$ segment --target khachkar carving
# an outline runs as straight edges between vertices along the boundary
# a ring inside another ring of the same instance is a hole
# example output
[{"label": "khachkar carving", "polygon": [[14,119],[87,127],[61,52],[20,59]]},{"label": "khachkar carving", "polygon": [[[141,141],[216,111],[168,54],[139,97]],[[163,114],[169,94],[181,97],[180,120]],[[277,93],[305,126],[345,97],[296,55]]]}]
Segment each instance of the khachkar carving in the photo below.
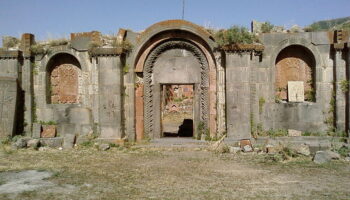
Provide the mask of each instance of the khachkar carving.
[{"label": "khachkar carving", "polygon": [[312,69],[310,65],[308,63],[308,58],[302,58],[307,56],[303,55],[300,55],[299,53],[298,57],[293,57],[288,55],[281,55],[286,57],[279,60],[276,65],[276,92],[279,97],[284,100],[288,99],[287,98],[287,85],[288,81],[303,81],[304,83],[304,91],[310,91],[312,88]]},{"label": "khachkar carving", "polygon": [[79,68],[74,65],[70,64],[62,64],[53,69],[51,73],[50,82],[51,80],[51,103],[59,103],[63,104],[68,103],[78,103],[78,72]]},{"label": "khachkar carving", "polygon": [[196,91],[199,92],[200,102],[200,119],[204,124],[207,129],[209,116],[208,112],[209,110],[209,98],[208,94],[209,82],[209,70],[208,63],[205,56],[201,50],[196,46],[188,42],[178,40],[180,41],[167,41],[161,44],[154,49],[149,55],[145,63],[144,70],[144,103],[145,101],[144,110],[144,130],[146,134],[153,133],[154,129],[154,120],[153,97],[153,85],[152,81],[153,71],[154,64],[159,56],[163,53],[168,50],[175,49],[184,49],[190,51],[198,60],[201,66],[201,79],[200,88]]},{"label": "khachkar carving", "polygon": [[16,79],[8,78],[4,78],[0,77],[0,138],[3,138],[7,136],[12,136],[14,131],[15,115],[17,95],[17,84]]}]

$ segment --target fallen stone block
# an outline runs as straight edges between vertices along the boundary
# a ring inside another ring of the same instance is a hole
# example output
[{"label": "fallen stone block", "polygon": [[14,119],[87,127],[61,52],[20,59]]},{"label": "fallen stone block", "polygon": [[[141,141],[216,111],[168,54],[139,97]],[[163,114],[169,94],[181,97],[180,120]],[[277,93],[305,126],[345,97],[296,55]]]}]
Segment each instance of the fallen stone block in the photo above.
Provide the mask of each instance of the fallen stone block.
[{"label": "fallen stone block", "polygon": [[75,141],[75,135],[71,134],[67,134],[64,136],[63,145],[63,149],[72,149],[74,147]]},{"label": "fallen stone block", "polygon": [[313,159],[314,162],[318,164],[322,164],[328,162],[332,160],[336,160],[340,159],[340,155],[338,153],[330,151],[317,151]]},{"label": "fallen stone block", "polygon": [[47,146],[53,148],[57,148],[62,146],[63,138],[59,138],[55,137],[57,138],[40,138],[40,145],[43,146]]},{"label": "fallen stone block", "polygon": [[294,151],[299,154],[306,156],[310,156],[311,154],[309,146],[305,144],[300,144],[302,145],[294,145],[290,146],[290,149]]},{"label": "fallen stone block", "polygon": [[297,130],[292,129],[288,129],[288,136],[293,137],[298,137],[302,135],[302,132]]},{"label": "fallen stone block", "polygon": [[104,151],[108,150],[109,148],[110,150],[110,145],[108,144],[100,144],[99,146],[99,150]]},{"label": "fallen stone block", "polygon": [[249,145],[245,145],[243,148],[243,152],[252,152],[253,150],[251,146]]},{"label": "fallen stone block", "polygon": [[230,146],[229,149],[230,154],[231,153],[235,153],[233,154],[240,152],[241,150],[241,148],[240,147],[236,147]]},{"label": "fallen stone block", "polygon": [[30,139],[29,141],[28,139],[27,146],[29,148],[37,149],[38,148],[40,143],[39,139]]},{"label": "fallen stone block", "polygon": [[27,140],[23,138],[18,138],[16,142],[12,144],[12,148],[15,149],[19,149],[28,147],[27,146]]}]

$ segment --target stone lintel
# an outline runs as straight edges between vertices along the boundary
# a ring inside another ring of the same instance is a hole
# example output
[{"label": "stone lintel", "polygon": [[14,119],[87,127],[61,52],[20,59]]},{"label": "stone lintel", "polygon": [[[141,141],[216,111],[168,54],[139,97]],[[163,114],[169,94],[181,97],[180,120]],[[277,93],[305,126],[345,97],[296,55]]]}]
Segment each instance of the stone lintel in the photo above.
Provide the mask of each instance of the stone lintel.
[{"label": "stone lintel", "polygon": [[265,47],[263,46],[265,45],[257,44],[232,44],[228,45],[225,45],[219,48],[221,50],[229,52],[263,52]]},{"label": "stone lintel", "polygon": [[123,48],[93,48],[89,50],[89,54],[93,57],[106,56],[118,56],[126,52],[125,51]]},{"label": "stone lintel", "polygon": [[15,59],[20,57],[22,53],[22,52],[18,50],[12,51],[13,50],[0,49],[0,59]]}]

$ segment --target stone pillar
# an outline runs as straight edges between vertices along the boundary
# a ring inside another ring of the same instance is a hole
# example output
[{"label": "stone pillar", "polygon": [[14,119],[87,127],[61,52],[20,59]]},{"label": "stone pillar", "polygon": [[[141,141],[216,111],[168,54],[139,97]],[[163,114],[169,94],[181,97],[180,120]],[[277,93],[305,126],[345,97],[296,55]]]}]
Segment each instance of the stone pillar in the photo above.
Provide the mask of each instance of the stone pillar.
[{"label": "stone pillar", "polygon": [[33,85],[32,60],[30,48],[31,45],[34,44],[34,35],[27,33],[26,33],[22,35],[21,46],[22,52],[23,50],[23,55],[24,59],[22,69],[22,78],[21,87],[24,93],[24,125],[25,123],[24,131],[26,136],[31,136],[33,119]]},{"label": "stone pillar", "polygon": [[123,134],[122,130],[123,128],[122,119],[122,98],[123,94],[122,87],[122,64],[119,56],[98,56],[99,78],[99,122],[101,135],[100,136],[101,139],[118,139],[122,138]]},{"label": "stone pillar", "polygon": [[342,49],[338,49],[336,48],[334,60],[335,80],[335,98],[336,102],[335,109],[336,122],[335,120],[336,130],[339,131],[345,131],[346,111],[345,106],[346,108],[346,96],[344,92],[341,88],[341,83],[347,80],[346,73],[346,66],[345,61],[342,57]]},{"label": "stone pillar", "polygon": [[216,52],[215,55],[217,70],[217,90],[218,88],[217,95],[217,124],[218,136],[221,136],[222,134],[226,133],[226,125],[225,106],[226,102],[225,93],[225,72],[224,63],[225,57],[224,59],[225,54],[220,52]]},{"label": "stone pillar", "polygon": [[128,66],[128,70],[124,75],[124,88],[125,92],[124,99],[124,112],[125,122],[124,126],[125,130],[125,133],[129,141],[134,141],[136,137],[135,126],[135,76],[133,64],[129,61],[125,65]]},{"label": "stone pillar", "polygon": [[250,55],[243,53],[240,54],[236,53],[226,53],[226,102],[227,130],[227,134],[229,138],[235,140],[246,139],[251,137],[250,129],[250,103],[249,64]]},{"label": "stone pillar", "polygon": [[143,139],[144,139],[144,114],[143,110],[144,105],[143,100],[144,102],[143,95],[143,82],[142,84],[141,82],[137,84],[135,91],[135,106],[136,124],[136,140],[139,141]]}]

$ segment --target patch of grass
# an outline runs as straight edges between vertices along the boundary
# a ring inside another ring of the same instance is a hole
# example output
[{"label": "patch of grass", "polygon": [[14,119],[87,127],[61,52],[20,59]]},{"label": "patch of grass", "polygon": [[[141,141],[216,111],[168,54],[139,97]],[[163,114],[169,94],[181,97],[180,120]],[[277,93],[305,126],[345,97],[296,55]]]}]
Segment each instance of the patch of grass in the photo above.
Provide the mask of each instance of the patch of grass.
[{"label": "patch of grass", "polygon": [[260,97],[259,100],[259,114],[262,114],[264,105],[266,102],[264,98],[262,97]]},{"label": "patch of grass", "polygon": [[345,93],[347,93],[349,90],[349,81],[347,80],[342,80],[340,83],[340,87],[342,92]]},{"label": "patch of grass", "polygon": [[53,121],[40,121],[38,122],[42,125],[57,125],[57,122]]},{"label": "patch of grass", "polygon": [[270,33],[274,27],[274,25],[269,22],[264,22],[261,27],[262,34],[263,33]]},{"label": "patch of grass", "polygon": [[66,45],[69,44],[69,40],[65,38],[61,38],[61,39],[50,40],[49,42],[49,46],[53,47],[56,46]]},{"label": "patch of grass", "polygon": [[338,149],[337,150],[337,151],[341,156],[346,157],[347,157],[350,152],[350,149],[344,146],[343,146]]}]

